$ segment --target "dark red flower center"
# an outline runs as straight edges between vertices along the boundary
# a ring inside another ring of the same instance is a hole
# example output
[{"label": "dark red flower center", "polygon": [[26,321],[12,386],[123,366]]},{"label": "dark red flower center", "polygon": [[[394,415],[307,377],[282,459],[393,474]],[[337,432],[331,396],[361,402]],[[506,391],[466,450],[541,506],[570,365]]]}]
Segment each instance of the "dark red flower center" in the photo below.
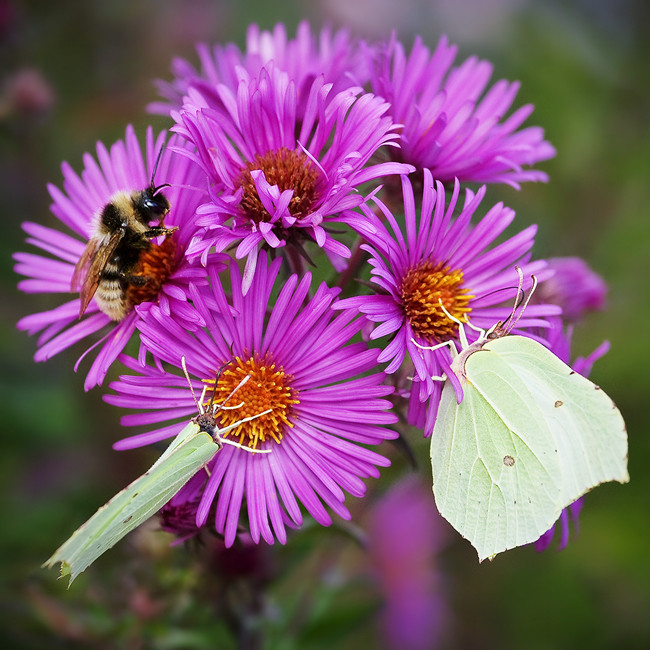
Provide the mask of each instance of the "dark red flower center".
[{"label": "dark red flower center", "polygon": [[280,191],[293,190],[293,195],[289,204],[288,209],[292,216],[300,219],[308,215],[319,198],[317,188],[320,175],[317,168],[303,151],[292,151],[284,146],[278,150],[256,155],[255,159],[247,164],[243,170],[239,181],[244,193],[240,206],[255,223],[270,221],[270,216],[260,199],[251,174],[255,170],[262,170],[268,183],[272,185],[277,185]]}]

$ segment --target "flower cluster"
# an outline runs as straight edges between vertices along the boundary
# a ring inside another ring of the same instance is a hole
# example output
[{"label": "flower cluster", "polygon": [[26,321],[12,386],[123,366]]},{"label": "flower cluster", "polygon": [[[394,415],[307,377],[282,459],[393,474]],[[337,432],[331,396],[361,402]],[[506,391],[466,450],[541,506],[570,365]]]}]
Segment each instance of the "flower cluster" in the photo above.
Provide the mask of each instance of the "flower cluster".
[{"label": "flower cluster", "polygon": [[[566,266],[533,259],[534,225],[503,238],[516,216],[510,208],[488,202],[486,185],[470,188],[467,183],[522,183],[547,179],[534,165],[555,155],[539,126],[522,127],[533,107],[512,108],[519,84],[501,80],[489,87],[492,65],[473,57],[455,65],[456,49],[443,37],[432,54],[417,38],[409,53],[395,35],[384,43],[362,43],[344,30],[314,35],[304,22],[292,39],[280,25],[272,33],[250,27],[244,51],[233,45],[198,48],[199,68],[175,59],[172,82],[158,82],[162,99],[149,108],[170,118],[169,133],[146,132],[144,148],[129,126],[124,139],[84,157],[80,175],[64,163],[62,189],[51,184],[52,212],[67,232],[26,222],[27,241],[41,252],[15,254],[23,292],[67,294],[59,306],[22,318],[17,327],[38,336],[36,360],[41,362],[83,340],[92,356],[85,389],[101,384],[117,360],[130,372],[111,383],[107,403],[136,411],[123,417],[122,424],[147,429],[115,443],[118,450],[147,445],[174,437],[197,411],[194,395],[201,394],[202,408],[221,403],[219,427],[243,421],[225,435],[249,450],[227,445],[163,508],[163,526],[183,539],[211,527],[230,545],[243,533],[255,542],[287,541],[287,528],[300,528],[306,514],[324,526],[335,516],[350,518],[345,495],[363,496],[366,480],[390,462],[371,448],[397,436],[398,415],[429,437],[433,428],[444,374],[454,381],[449,346],[427,349],[450,340],[458,345],[458,320],[484,330],[508,316],[517,295],[518,266],[529,290],[533,274],[541,283],[539,294],[517,324],[517,331],[555,347],[564,345],[561,310],[573,320],[604,302],[605,285],[581,262],[571,263],[571,291],[553,269]],[[123,353],[132,338],[138,341],[135,358]]]}]

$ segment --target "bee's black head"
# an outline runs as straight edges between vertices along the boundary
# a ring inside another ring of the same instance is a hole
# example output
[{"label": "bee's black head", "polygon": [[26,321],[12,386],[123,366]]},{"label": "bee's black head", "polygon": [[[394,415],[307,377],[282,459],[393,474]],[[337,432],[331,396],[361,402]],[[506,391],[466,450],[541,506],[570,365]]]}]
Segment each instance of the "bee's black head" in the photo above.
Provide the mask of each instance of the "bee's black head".
[{"label": "bee's black head", "polygon": [[137,208],[140,213],[146,215],[150,219],[160,219],[166,215],[169,211],[170,205],[166,197],[159,191],[163,185],[157,188],[152,186],[146,189],[141,192],[137,201]]}]

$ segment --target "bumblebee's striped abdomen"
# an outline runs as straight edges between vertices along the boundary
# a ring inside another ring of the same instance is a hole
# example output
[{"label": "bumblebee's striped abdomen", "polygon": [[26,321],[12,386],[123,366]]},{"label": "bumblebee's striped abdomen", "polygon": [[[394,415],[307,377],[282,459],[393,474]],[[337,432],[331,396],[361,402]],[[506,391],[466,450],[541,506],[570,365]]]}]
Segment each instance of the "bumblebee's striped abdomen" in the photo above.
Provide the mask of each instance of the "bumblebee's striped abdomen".
[{"label": "bumblebee's striped abdomen", "polygon": [[125,317],[129,310],[129,306],[126,298],[126,284],[117,266],[113,263],[109,263],[102,272],[95,296],[95,299],[101,311],[105,313],[112,321],[120,321]]}]

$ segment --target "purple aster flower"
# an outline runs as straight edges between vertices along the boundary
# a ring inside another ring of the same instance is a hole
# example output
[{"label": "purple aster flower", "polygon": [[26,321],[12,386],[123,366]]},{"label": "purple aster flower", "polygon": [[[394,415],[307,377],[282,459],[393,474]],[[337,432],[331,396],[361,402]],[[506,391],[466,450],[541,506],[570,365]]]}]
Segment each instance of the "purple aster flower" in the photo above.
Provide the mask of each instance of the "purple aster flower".
[{"label": "purple aster flower", "polygon": [[[203,497],[206,480],[206,474],[200,471],[190,479],[160,510],[160,523],[161,529],[176,536],[171,545],[177,545],[202,534],[206,532],[207,523],[203,525],[197,525],[197,513]],[[215,521],[218,499],[214,499],[204,519],[208,522]],[[245,545],[253,544],[249,533],[244,533],[240,531],[237,540]],[[284,524],[290,528],[298,528],[293,522],[285,517]]]},{"label": "purple aster flower", "polygon": [[153,103],[148,107],[151,112],[167,115],[173,110],[179,110],[190,87],[195,87],[206,97],[213,95],[222,84],[235,91],[240,81],[240,68],[244,69],[250,77],[256,77],[264,66],[272,62],[279,69],[287,72],[295,85],[299,105],[297,111],[301,117],[304,113],[311,86],[315,78],[322,75],[326,83],[333,83],[335,93],[352,86],[361,86],[368,80],[368,61],[360,52],[357,42],[351,39],[348,30],[343,29],[333,32],[329,27],[323,28],[318,36],[312,34],[308,21],[302,21],[298,26],[295,38],[289,39],[284,24],[278,23],[272,31],[260,30],[256,24],[250,25],[247,31],[245,52],[241,51],[235,44],[217,45],[211,48],[205,44],[198,44],[197,49],[201,70],[197,70],[188,62],[180,57],[172,61],[173,80],[169,82],[161,81],[157,82],[159,93],[167,101]]},{"label": "purple aster flower", "polygon": [[288,75],[270,65],[262,69],[258,77],[250,78],[244,71],[236,93],[224,85],[217,87],[219,101],[213,103],[194,90],[190,91],[182,110],[174,116],[178,123],[174,129],[196,146],[196,153],[188,154],[203,168],[211,183],[211,202],[200,207],[198,224],[205,227],[205,233],[190,246],[189,254],[203,255],[214,246],[219,252],[237,242],[236,259],[247,258],[244,280],[244,292],[249,288],[260,246],[276,249],[290,244],[305,256],[304,241],[313,241],[331,255],[350,256],[349,249],[333,237],[326,226],[357,221],[361,216],[348,212],[345,218],[340,214],[363,203],[365,197],[357,191],[362,184],[386,175],[413,171],[411,166],[391,162],[365,165],[382,145],[396,145],[397,136],[391,119],[386,116],[388,105],[381,99],[353,87],[336,94],[320,75],[311,83],[304,119],[298,120],[296,86]]},{"label": "purple aster flower", "polygon": [[[396,422],[387,397],[393,388],[383,385],[384,373],[376,372],[378,352],[361,342],[349,343],[364,324],[351,310],[333,311],[331,305],[338,291],[321,285],[309,300],[310,274],[299,280],[294,274],[281,286],[274,306],[268,308],[281,262],[280,258],[267,267],[266,255],[262,253],[248,293],[243,295],[241,274],[233,261],[231,265],[231,302],[227,298],[214,266],[208,268],[215,311],[202,293],[192,292],[193,304],[207,328],[191,333],[157,307],[153,307],[139,325],[143,344],[161,361],[179,368],[184,356],[189,373],[202,381],[193,381],[197,394],[203,385],[214,387],[218,369],[226,364],[216,382],[216,403],[221,402],[249,374],[251,379],[237,391],[230,404],[239,407],[219,412],[221,428],[268,410],[272,410],[226,434],[240,444],[272,452],[258,455],[233,446],[225,446],[187,486],[178,501],[188,504],[200,493],[196,514],[196,528],[204,526],[214,505],[214,528],[232,545],[246,511],[252,541],[286,542],[286,526],[301,526],[303,515],[300,505],[321,525],[330,525],[331,516],[327,508],[346,520],[351,516],[344,504],[344,490],[358,498],[366,492],[362,478],[379,476],[378,467],[388,466],[390,461],[365,447],[397,436],[383,425]],[[196,408],[185,378],[122,356],[125,365],[140,374],[122,377],[110,386],[118,393],[105,398],[108,403],[149,412],[127,415],[122,421],[125,426],[157,424],[181,418],[185,422],[169,424],[123,440],[114,446],[120,450],[150,444],[176,435]],[[179,535],[189,535],[186,513],[180,518]]]},{"label": "purple aster flower", "polygon": [[190,328],[202,324],[186,302],[188,282],[200,283],[206,271],[199,266],[192,267],[186,260],[184,254],[194,232],[193,222],[197,206],[205,200],[205,195],[187,187],[199,185],[200,171],[186,156],[177,155],[170,147],[164,148],[165,133],[155,138],[152,129],[147,130],[145,157],[133,130],[129,127],[124,141],[118,141],[109,150],[99,142],[97,146],[97,161],[89,155],[84,156],[84,170],[80,177],[66,163],[62,167],[64,180],[63,191],[53,185],[48,187],[53,200],[51,211],[72,234],[30,222],[22,225],[28,235],[27,242],[49,254],[17,253],[15,270],[27,278],[19,282],[19,288],[28,293],[70,293],[75,269],[90,239],[97,230],[100,214],[106,205],[114,201],[119,192],[139,192],[152,185],[152,173],[161,151],[155,181],[159,186],[166,185],[161,192],[171,207],[164,217],[166,227],[178,227],[170,237],[153,239],[148,249],[139,254],[137,266],[130,273],[147,279],[127,285],[122,295],[120,314],[103,305],[104,313],[94,298],[80,316],[80,297],[76,296],[53,309],[25,317],[19,321],[18,328],[39,336],[35,361],[44,361],[82,340],[93,336],[94,341],[89,350],[100,348],[86,378],[85,389],[101,384],[109,368],[131,337],[142,314],[156,303],[166,315],[172,312]]},{"label": "purple aster flower", "polygon": [[[570,325],[565,333],[559,320],[547,331],[547,344],[550,350],[564,362],[569,365],[578,373],[588,377],[595,362],[607,353],[609,349],[609,342],[605,341],[586,358],[579,357],[571,364],[570,359],[570,353],[572,330]],[[546,550],[550,545],[557,527],[560,526],[560,538],[557,550],[561,550],[567,546],[569,537],[569,526],[572,521],[576,534],[578,530],[578,518],[584,502],[584,497],[581,497],[563,510],[557,522],[535,542],[535,549],[540,552]]]},{"label": "purple aster flower", "polygon": [[[454,373],[450,371],[451,353],[446,346],[434,350],[425,349],[453,339],[458,345],[458,326],[441,307],[441,302],[452,317],[482,329],[488,329],[498,321],[505,321],[511,313],[519,281],[516,266],[520,267],[526,279],[523,289],[530,289],[530,275],[535,274],[540,281],[549,275],[544,261],[529,261],[537,226],[532,226],[495,246],[494,242],[512,222],[515,213],[500,203],[492,207],[478,223],[472,226],[471,221],[485,194],[485,186],[475,194],[467,189],[464,204],[459,204],[460,185],[456,181],[449,203],[445,204],[445,189],[438,180],[435,189],[431,173],[424,169],[424,182],[421,206],[417,207],[412,184],[406,176],[402,177],[405,232],[397,219],[381,201],[373,199],[387,225],[375,216],[367,204],[360,208],[374,228],[365,227],[364,235],[369,244],[362,246],[370,255],[372,281],[378,286],[378,294],[351,297],[338,302],[335,308],[356,308],[377,325],[369,336],[373,340],[389,335],[393,337],[379,355],[378,361],[388,363],[386,373],[394,373],[399,369],[408,353],[414,372],[410,403],[409,423],[425,427],[425,435],[431,434],[442,383],[434,378],[447,375],[454,385],[460,402],[462,390]],[[555,305],[530,305],[517,324],[517,333],[526,328],[546,325],[545,317],[560,313]],[[478,337],[477,331],[467,327],[466,332],[470,343]],[[423,404],[430,396],[429,407],[425,423]]]},{"label": "purple aster flower", "polygon": [[369,56],[373,58],[374,69],[371,73],[371,90],[386,99],[391,105],[390,113],[396,123],[403,125],[401,149],[392,153],[398,159],[431,171],[435,179],[451,183],[456,177],[462,182],[505,182],[517,188],[522,181],[547,181],[547,175],[543,172],[523,168],[555,156],[555,150],[545,139],[541,127],[519,128],[533,110],[533,105],[525,105],[506,117],[520,84],[500,80],[484,94],[492,72],[492,64],[472,56],[459,66],[451,68],[458,49],[442,37],[433,55],[418,37],[408,58],[403,46],[394,35],[384,47],[368,48]]},{"label": "purple aster flower", "polygon": [[536,301],[553,303],[562,307],[562,318],[570,322],[578,322],[587,311],[604,310],[606,304],[607,286],[604,280],[590,268],[583,259],[575,257],[565,258],[551,258],[547,260],[549,267],[555,272],[551,277],[541,284],[535,297]]},{"label": "purple aster flower", "polygon": [[[190,479],[170,500],[159,512],[161,529],[177,537],[171,544],[176,545],[186,541],[200,534],[204,528],[197,525],[196,516],[201,500],[206,477],[204,472],[199,472]],[[208,514],[209,518],[213,519],[216,513],[215,505],[213,501]]]}]

